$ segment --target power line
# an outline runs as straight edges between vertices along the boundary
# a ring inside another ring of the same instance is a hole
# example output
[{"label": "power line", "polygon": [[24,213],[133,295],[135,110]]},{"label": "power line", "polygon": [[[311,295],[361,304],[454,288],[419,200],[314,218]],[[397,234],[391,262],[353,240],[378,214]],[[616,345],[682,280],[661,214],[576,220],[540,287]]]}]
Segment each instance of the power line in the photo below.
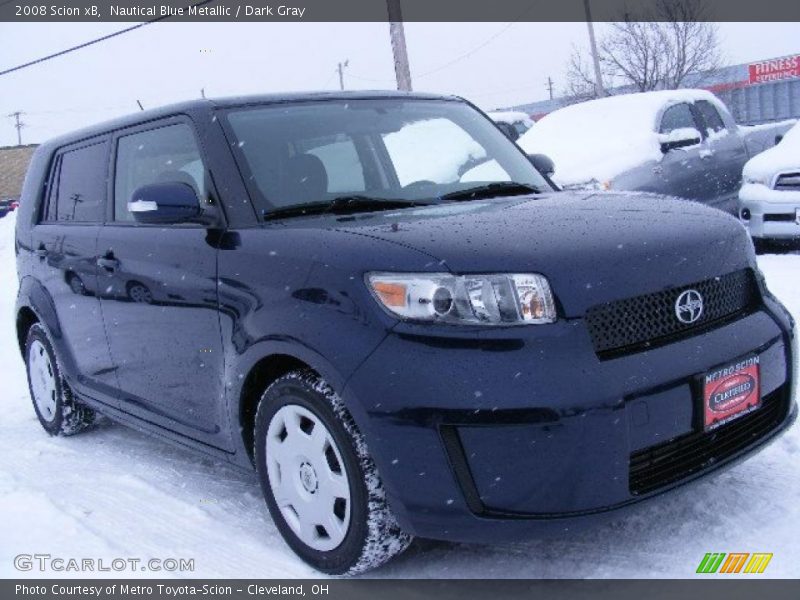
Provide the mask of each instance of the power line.
[{"label": "power line", "polygon": [[[150,24],[165,20],[173,17],[173,15],[165,15],[150,20],[112,33],[80,44],[60,51],[28,62],[2,71],[0,71],[1,76],[41,63],[110,39],[138,29]],[[203,0],[197,3],[189,5],[185,8],[199,7],[217,0]]]},{"label": "power line", "polygon": [[[494,34],[479,44],[462,54],[430,70],[414,76],[416,78],[422,78],[434,74],[451,66],[471,56],[488,45],[508,31],[511,27],[519,22],[530,10],[530,8],[522,13],[517,20],[507,23],[504,28]],[[351,77],[369,82],[380,83],[388,83],[391,79],[381,79],[365,77],[357,74],[350,73]]]},{"label": "power line", "polygon": [[471,56],[491,43],[511,28],[517,21],[506,24],[504,28],[490,37],[480,44],[463,54],[435,68],[415,76],[417,78],[425,77],[438,72],[451,66]]}]

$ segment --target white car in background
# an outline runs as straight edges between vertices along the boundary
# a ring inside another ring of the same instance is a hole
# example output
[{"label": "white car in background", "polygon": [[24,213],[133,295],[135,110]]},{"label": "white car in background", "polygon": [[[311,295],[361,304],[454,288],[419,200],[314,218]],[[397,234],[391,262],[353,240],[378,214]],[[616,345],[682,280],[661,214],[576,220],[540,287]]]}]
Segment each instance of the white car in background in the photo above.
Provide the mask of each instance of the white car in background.
[{"label": "white car in background", "polygon": [[754,240],[800,240],[800,123],[785,134],[781,142],[777,145],[749,160],[744,167],[743,172],[744,183],[739,192],[739,218],[748,229]]}]

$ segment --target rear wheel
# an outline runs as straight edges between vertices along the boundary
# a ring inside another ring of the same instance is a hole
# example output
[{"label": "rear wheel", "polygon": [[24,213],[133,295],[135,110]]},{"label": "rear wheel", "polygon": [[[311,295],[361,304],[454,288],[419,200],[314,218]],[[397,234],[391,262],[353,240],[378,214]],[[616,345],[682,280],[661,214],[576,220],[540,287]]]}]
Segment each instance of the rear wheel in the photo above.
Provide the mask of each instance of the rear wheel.
[{"label": "rear wheel", "polygon": [[291,372],[280,378],[267,388],[259,404],[256,419],[255,454],[258,476],[272,517],[288,545],[304,560],[321,571],[333,574],[356,573],[377,567],[405,549],[412,538],[401,531],[387,502],[382,482],[362,436],[340,399],[330,387],[311,370]]},{"label": "rear wheel", "polygon": [[128,283],[128,295],[132,301],[139,303],[151,304],[153,300],[152,292],[143,284],[136,282]]},{"label": "rear wheel", "polygon": [[93,424],[95,417],[94,411],[75,400],[69,387],[62,377],[54,350],[43,327],[36,322],[29,330],[26,343],[26,363],[30,393],[35,411],[41,425],[50,435],[73,435]]}]

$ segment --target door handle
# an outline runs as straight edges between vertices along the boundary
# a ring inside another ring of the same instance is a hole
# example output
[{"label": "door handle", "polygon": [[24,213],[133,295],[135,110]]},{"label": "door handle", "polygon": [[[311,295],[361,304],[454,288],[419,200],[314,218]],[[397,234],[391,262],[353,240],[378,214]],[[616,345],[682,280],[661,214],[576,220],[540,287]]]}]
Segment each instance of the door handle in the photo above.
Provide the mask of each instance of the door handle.
[{"label": "door handle", "polygon": [[48,252],[46,248],[43,244],[39,244],[41,245],[35,250],[35,254],[41,259],[43,260],[48,254]]},{"label": "door handle", "polygon": [[113,252],[108,252],[104,257],[98,258],[96,262],[97,266],[105,269],[108,271],[112,271],[119,267],[119,260],[115,258]]}]

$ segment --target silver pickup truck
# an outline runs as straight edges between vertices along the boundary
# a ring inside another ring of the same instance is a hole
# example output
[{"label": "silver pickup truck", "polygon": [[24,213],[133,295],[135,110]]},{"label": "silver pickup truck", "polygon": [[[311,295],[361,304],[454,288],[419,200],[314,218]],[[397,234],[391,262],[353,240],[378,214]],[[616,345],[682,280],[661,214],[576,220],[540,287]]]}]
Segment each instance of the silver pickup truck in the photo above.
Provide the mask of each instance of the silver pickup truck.
[{"label": "silver pickup truck", "polygon": [[565,188],[586,188],[643,191],[692,199],[735,213],[744,164],[753,156],[773,146],[795,121],[750,127],[737,125],[725,106],[715,95],[703,90],[669,90],[613,96],[565,107],[545,116],[517,141],[528,154],[545,154],[555,162],[555,182]]}]

